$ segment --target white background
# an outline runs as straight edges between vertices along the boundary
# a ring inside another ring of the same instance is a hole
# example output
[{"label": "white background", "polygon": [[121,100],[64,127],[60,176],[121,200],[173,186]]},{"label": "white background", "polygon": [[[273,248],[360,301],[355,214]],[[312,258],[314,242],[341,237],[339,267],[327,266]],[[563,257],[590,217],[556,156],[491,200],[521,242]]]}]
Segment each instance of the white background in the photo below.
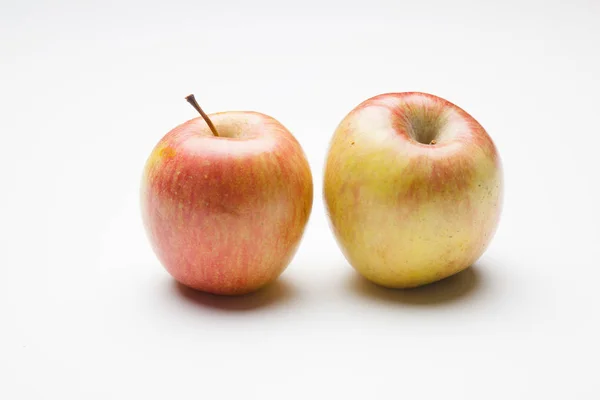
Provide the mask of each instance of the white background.
[{"label": "white background", "polygon": [[[600,237],[598,144],[600,103],[600,2],[593,0],[557,1],[348,1],[250,2],[194,1],[80,2],[0,1],[0,399],[174,399],[178,398],[339,399],[352,398],[535,399],[599,399]],[[323,164],[332,132],[346,113],[366,98],[380,93],[415,90],[434,93],[463,107],[484,125],[497,144],[504,162],[506,183],[505,208],[498,233],[485,255],[469,270],[440,283],[411,291],[386,291],[360,280],[344,260],[329,230],[321,196]],[[197,115],[183,97],[194,92],[206,111],[255,110],[274,116],[296,135],[308,155],[315,180],[314,208],[302,245],[288,269],[274,286],[247,298],[220,298],[179,289],[152,253],[143,230],[137,202],[142,166],[155,143],[171,128]]]}]

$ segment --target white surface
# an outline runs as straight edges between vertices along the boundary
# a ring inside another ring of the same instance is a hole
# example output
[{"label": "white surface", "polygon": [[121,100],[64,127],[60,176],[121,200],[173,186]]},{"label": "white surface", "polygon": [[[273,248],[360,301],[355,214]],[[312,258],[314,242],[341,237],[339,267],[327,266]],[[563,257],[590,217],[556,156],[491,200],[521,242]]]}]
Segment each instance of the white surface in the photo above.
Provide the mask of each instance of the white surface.
[{"label": "white surface", "polygon": [[[600,237],[598,137],[600,49],[600,3],[594,0],[558,1],[352,2],[302,1],[292,6],[273,1],[231,2],[207,1],[69,2],[0,2],[1,255],[0,259],[0,399],[258,398],[263,399],[427,398],[460,399],[598,399]],[[341,118],[362,100],[382,92],[420,90],[442,96],[466,109],[484,125],[499,147],[505,166],[506,187],[505,206],[500,228],[489,250],[471,270],[439,284],[408,292],[386,291],[361,281],[345,262],[328,227],[321,198],[322,169],[329,139]],[[196,115],[183,96],[193,92],[208,112],[237,109],[257,110],[275,116],[295,134],[307,152],[316,181],[313,213],[299,252],[276,286],[247,299],[223,299],[179,290],[152,254],[140,222],[137,192],[142,166],[153,145],[172,127]]]}]

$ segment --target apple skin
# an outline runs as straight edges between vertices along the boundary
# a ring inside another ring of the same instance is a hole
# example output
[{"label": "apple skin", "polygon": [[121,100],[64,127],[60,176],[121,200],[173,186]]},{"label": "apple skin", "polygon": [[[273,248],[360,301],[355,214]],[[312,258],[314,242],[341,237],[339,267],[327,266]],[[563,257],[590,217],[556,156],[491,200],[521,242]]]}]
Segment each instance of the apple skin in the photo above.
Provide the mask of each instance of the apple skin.
[{"label": "apple skin", "polygon": [[274,281],[289,264],[300,242],[312,209],[313,195],[312,175],[305,155],[299,143],[287,129],[274,119],[261,113],[241,111],[214,113],[209,116],[219,133],[219,137],[214,136],[204,120],[200,117],[187,121],[166,134],[153,150],[145,165],[141,188],[141,205],[143,222],[154,252],[168,272],[180,283],[191,288],[215,294],[238,295],[253,292]]},{"label": "apple skin", "polygon": [[466,112],[452,103],[430,94],[415,92],[382,94],[366,100],[350,112],[337,127],[331,142],[325,166],[323,193],[330,224],[339,245],[349,263],[368,280],[388,288],[410,288],[434,282],[466,269],[483,254],[495,234],[501,213],[503,196],[503,176],[501,160],[492,140],[481,125]]}]

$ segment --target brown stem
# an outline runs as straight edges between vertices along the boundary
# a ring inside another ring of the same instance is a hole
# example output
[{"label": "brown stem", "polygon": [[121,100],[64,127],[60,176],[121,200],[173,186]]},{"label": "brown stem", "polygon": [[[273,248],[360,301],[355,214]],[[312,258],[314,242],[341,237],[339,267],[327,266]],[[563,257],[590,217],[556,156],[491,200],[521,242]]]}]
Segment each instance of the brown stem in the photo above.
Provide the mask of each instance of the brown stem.
[{"label": "brown stem", "polygon": [[207,124],[214,135],[214,136],[219,137],[219,135],[215,127],[212,122],[208,116],[202,109],[199,105],[195,98],[195,97],[192,93],[185,98],[200,114]]}]

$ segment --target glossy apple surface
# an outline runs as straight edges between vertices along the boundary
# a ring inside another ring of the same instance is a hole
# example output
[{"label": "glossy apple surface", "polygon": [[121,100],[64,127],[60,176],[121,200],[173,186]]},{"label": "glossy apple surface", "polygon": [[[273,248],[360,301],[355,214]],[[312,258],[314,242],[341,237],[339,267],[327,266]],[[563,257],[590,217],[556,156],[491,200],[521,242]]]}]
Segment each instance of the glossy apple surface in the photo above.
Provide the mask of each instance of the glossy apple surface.
[{"label": "glossy apple surface", "polygon": [[327,158],[324,177],[324,197],[332,228],[339,244],[349,263],[366,278],[380,285],[393,288],[405,288],[419,286],[445,278],[469,267],[483,254],[495,234],[502,209],[503,181],[501,161],[493,141],[480,124],[464,110],[446,100],[429,94],[412,92],[383,94],[367,100],[350,112],[339,125],[334,134]]},{"label": "glossy apple surface", "polygon": [[288,265],[299,244],[312,208],[313,186],[310,169],[302,148],[289,131],[276,120],[266,115],[253,112],[225,112],[209,115],[220,136],[215,137],[203,119],[199,117],[180,125],[167,134],[155,147],[145,165],[141,190],[142,218],[152,246],[161,263],[176,280],[191,288],[217,294],[242,294],[254,291],[274,281]]}]

